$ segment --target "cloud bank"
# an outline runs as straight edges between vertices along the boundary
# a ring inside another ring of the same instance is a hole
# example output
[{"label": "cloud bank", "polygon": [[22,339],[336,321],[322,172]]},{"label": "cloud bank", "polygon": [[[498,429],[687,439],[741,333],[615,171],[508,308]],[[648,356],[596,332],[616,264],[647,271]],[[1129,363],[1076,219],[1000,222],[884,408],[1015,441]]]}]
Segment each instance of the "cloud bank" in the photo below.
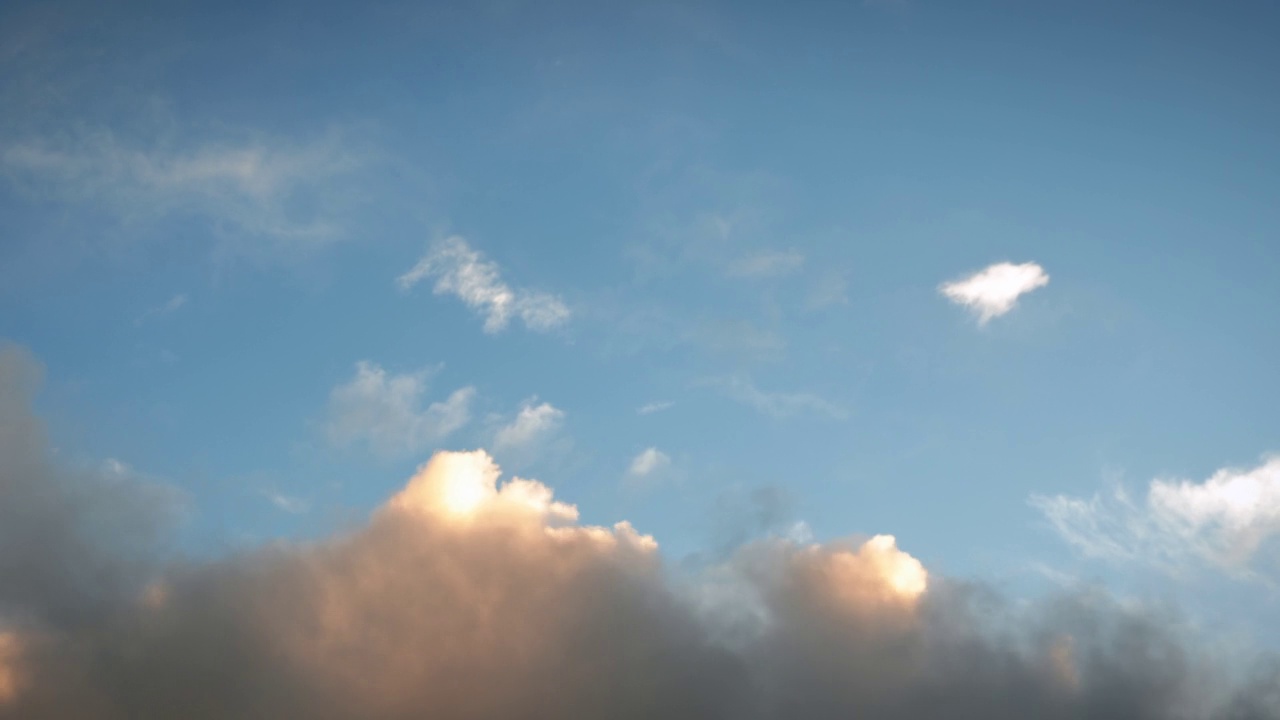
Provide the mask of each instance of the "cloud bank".
[{"label": "cloud bank", "polygon": [[1066,541],[1085,555],[1113,561],[1138,561],[1153,564],[1177,573],[1203,564],[1236,576],[1267,580],[1253,565],[1265,543],[1280,536],[1280,457],[1270,457],[1254,469],[1223,468],[1201,483],[1176,479],[1155,479],[1149,484],[1144,502],[1135,503],[1121,487],[1109,495],[1096,495],[1089,499],[1066,496],[1032,496],[1031,500]]},{"label": "cloud bank", "polygon": [[438,453],[361,526],[319,542],[270,544],[210,562],[158,557],[149,528],[159,510],[140,487],[97,476],[70,476],[54,467],[29,407],[34,367],[29,358],[8,351],[0,356],[0,651],[0,718],[113,720],[128,718],[625,718],[1102,718],[1277,718],[1275,666],[1257,666],[1243,683],[1229,682],[1168,618],[1145,615],[1096,596],[1073,596],[1029,610],[1003,602],[990,591],[934,576],[889,536],[818,544],[772,538],[743,545],[725,561],[688,576],[664,568],[656,542],[624,522],[607,527],[580,524],[576,510],[535,479],[507,478],[484,451]]},{"label": "cloud bank", "polygon": [[559,327],[569,320],[570,310],[559,297],[546,293],[511,287],[503,281],[498,266],[473,248],[461,236],[452,236],[436,244],[407,272],[397,278],[397,285],[403,290],[408,290],[423,280],[435,280],[434,293],[438,295],[453,295],[484,317],[484,332],[496,333],[505,329],[513,317],[520,319],[528,330],[543,332]]},{"label": "cloud bank", "polygon": [[992,265],[974,274],[959,280],[942,284],[938,290],[952,302],[970,308],[978,317],[979,323],[984,325],[992,319],[1010,312],[1016,305],[1019,297],[1049,283],[1049,276],[1038,264],[1031,262],[1016,265],[1007,262]]}]

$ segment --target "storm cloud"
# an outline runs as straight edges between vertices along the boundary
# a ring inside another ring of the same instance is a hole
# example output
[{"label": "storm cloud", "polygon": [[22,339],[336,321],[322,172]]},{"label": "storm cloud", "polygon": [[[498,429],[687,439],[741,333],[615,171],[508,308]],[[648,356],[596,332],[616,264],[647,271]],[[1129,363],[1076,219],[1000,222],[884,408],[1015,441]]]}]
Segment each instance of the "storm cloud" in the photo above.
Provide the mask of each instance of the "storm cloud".
[{"label": "storm cloud", "polygon": [[773,538],[749,542],[709,567],[684,573],[664,566],[656,541],[623,522],[610,527],[583,525],[575,509],[534,479],[508,478],[485,451],[437,453],[360,527],[318,542],[269,544],[213,561],[186,560],[167,552],[164,532],[174,501],[161,487],[109,473],[69,470],[53,459],[31,406],[40,370],[26,353],[10,347],[0,357],[0,718],[710,718],[1214,718],[1244,720],[1280,717],[1278,667],[1270,660],[1250,663],[1245,673],[1228,672],[1182,625],[1148,609],[1123,605],[1101,594],[1074,594],[1025,608],[982,586],[935,576],[887,535],[820,544]]}]

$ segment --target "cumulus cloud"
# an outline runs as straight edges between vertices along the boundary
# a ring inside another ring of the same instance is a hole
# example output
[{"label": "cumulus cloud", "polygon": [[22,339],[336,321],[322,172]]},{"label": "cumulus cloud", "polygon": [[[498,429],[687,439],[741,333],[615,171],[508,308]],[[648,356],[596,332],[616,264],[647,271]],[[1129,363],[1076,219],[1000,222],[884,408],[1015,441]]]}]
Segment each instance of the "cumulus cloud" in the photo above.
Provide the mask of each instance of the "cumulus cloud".
[{"label": "cumulus cloud", "polygon": [[509,423],[499,428],[494,436],[493,445],[494,449],[500,452],[527,452],[536,445],[545,441],[559,430],[566,413],[547,402],[537,403],[534,397],[523,403],[515,418]]},{"label": "cumulus cloud", "polygon": [[419,452],[443,440],[469,422],[471,403],[475,395],[475,388],[467,386],[454,391],[447,399],[422,407],[423,397],[427,389],[428,370],[401,374],[390,374],[375,362],[359,361],[353,379],[332,389],[329,400],[327,428],[329,440],[339,446],[347,446],[355,442],[364,442],[376,453],[388,457]]},{"label": "cumulus cloud", "polygon": [[649,447],[639,453],[630,463],[628,472],[631,476],[639,478],[648,476],[665,468],[670,465],[670,457],[655,447]]},{"label": "cumulus cloud", "polygon": [[1257,577],[1250,565],[1267,540],[1280,536],[1280,457],[1271,457],[1252,469],[1224,468],[1200,483],[1182,479],[1152,479],[1143,502],[1134,502],[1123,488],[1087,499],[1063,495],[1031,497],[1031,503],[1042,512],[1061,536],[1085,555],[1109,560],[1149,562],[1175,572],[1202,563],[1237,576]]},{"label": "cumulus cloud", "polygon": [[[675,581],[664,568],[656,541],[623,522],[607,527],[581,524],[576,510],[537,480],[504,477],[485,451],[438,453],[360,527],[313,542],[274,543],[210,561],[172,559],[132,570],[144,553],[126,540],[149,511],[122,485],[84,506],[78,494],[101,478],[56,479],[21,392],[12,392],[13,360],[0,357],[0,492],[0,550],[0,718],[94,719],[255,717],[362,718],[776,718],[1168,718],[1276,719],[1274,666],[1262,666],[1249,684],[1234,684],[1165,617],[1147,615],[1095,595],[1073,596],[1033,608],[1003,602],[987,590],[937,577],[887,535],[818,544],[775,537],[751,543],[696,575]],[[11,522],[34,511],[67,520],[44,528],[20,527],[39,536],[14,535]],[[92,608],[110,600],[110,610],[66,615],[47,611],[63,593]],[[35,593],[25,581],[66,572],[92,581],[45,584]],[[97,525],[103,507],[127,507],[133,522]],[[92,527],[106,530],[91,547],[71,541]],[[115,587],[113,595],[82,590]]]},{"label": "cumulus cloud", "polygon": [[454,295],[483,316],[485,333],[497,333],[506,328],[513,317],[520,319],[529,330],[547,331],[567,323],[571,312],[560,298],[547,293],[511,287],[503,281],[497,264],[487,259],[459,236],[452,236],[436,244],[407,272],[397,278],[397,285],[405,291],[424,280],[435,280],[434,293],[438,295]]},{"label": "cumulus cloud", "polygon": [[0,145],[0,172],[30,195],[86,203],[107,210],[122,221],[133,223],[177,215],[201,218],[222,236],[219,250],[225,254],[260,256],[296,253],[340,238],[343,229],[337,211],[352,194],[335,188],[364,162],[358,154],[345,147],[336,134],[303,143],[265,139],[177,142],[170,139],[130,141],[103,130],[13,141]]},{"label": "cumulus cloud", "polygon": [[1040,265],[1032,262],[1017,264],[1002,262],[990,266],[974,274],[956,281],[943,283],[938,290],[954,303],[967,307],[977,314],[979,323],[984,325],[992,319],[1008,313],[1014,308],[1020,296],[1048,284],[1050,278]]},{"label": "cumulus cloud", "polygon": [[766,392],[760,389],[748,378],[743,376],[728,376],[708,379],[705,384],[718,388],[728,397],[736,401],[747,405],[767,415],[781,419],[803,414],[813,414],[839,420],[847,418],[847,412],[838,405],[811,393]]}]

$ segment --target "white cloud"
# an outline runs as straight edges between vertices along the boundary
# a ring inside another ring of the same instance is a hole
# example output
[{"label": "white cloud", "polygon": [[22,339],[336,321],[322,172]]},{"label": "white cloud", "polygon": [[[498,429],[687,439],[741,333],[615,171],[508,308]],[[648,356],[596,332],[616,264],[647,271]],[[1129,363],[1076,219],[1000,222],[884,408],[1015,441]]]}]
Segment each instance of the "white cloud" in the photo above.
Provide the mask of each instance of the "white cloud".
[{"label": "white cloud", "polygon": [[646,415],[656,413],[666,410],[674,406],[674,401],[654,401],[646,404],[637,409],[637,414]]},{"label": "white cloud", "polygon": [[331,441],[340,446],[345,446],[357,441],[365,441],[376,454],[388,456],[416,453],[442,440],[470,421],[470,406],[475,394],[474,387],[464,387],[455,391],[445,401],[432,403],[424,409],[420,406],[427,387],[428,370],[391,376],[376,363],[362,361],[357,363],[355,377],[349,382],[332,389],[329,404],[328,434]]},{"label": "white cloud", "polygon": [[954,303],[968,307],[978,315],[980,324],[985,324],[994,318],[1005,314],[1014,308],[1020,296],[1045,285],[1049,282],[1049,277],[1039,264],[1031,262],[1016,265],[1007,262],[992,265],[972,275],[959,280],[942,284],[938,290]]},{"label": "white cloud", "polygon": [[1268,539],[1280,537],[1280,457],[1272,457],[1253,469],[1221,469],[1201,483],[1184,480],[1155,479],[1150,483],[1144,502],[1134,502],[1121,487],[1107,495],[1097,495],[1087,500],[1063,495],[1031,497],[1031,504],[1042,511],[1060,535],[1084,555],[1114,561],[1141,561],[1178,573],[1196,564],[1207,564],[1238,577],[1258,577],[1250,565]]},{"label": "white cloud", "polygon": [[775,277],[794,273],[802,267],[805,261],[805,256],[800,252],[792,250],[784,251],[764,251],[738,258],[729,264],[728,273],[731,277],[752,278]]},{"label": "white cloud", "polygon": [[638,477],[648,476],[669,466],[670,462],[669,456],[655,447],[649,447],[638,454],[631,462],[628,471],[631,476]]},{"label": "white cloud", "polygon": [[720,389],[727,397],[752,407],[765,414],[778,418],[786,418],[801,414],[816,414],[839,420],[847,418],[848,414],[842,407],[811,393],[790,393],[761,391],[749,378],[741,376],[711,378],[704,383]]},{"label": "white cloud", "polygon": [[173,296],[169,300],[162,304],[148,309],[139,316],[134,322],[135,326],[139,326],[152,319],[168,316],[176,312],[187,304],[188,300],[188,295],[179,293]]},{"label": "white cloud", "polygon": [[503,452],[527,450],[539,441],[544,440],[559,430],[564,418],[564,412],[548,403],[534,404],[536,399],[529,399],[523,404],[516,417],[511,423],[500,428],[495,435],[493,443],[494,450]]},{"label": "white cloud", "polygon": [[403,290],[408,290],[424,279],[435,279],[434,293],[438,295],[452,294],[485,317],[484,330],[489,333],[496,333],[506,328],[513,316],[519,318],[529,330],[546,331],[564,324],[570,318],[570,310],[558,297],[542,292],[513,288],[503,281],[497,264],[487,259],[459,236],[453,236],[437,243],[407,272],[397,278],[397,285]]},{"label": "white cloud", "polygon": [[221,253],[262,256],[275,252],[300,250],[333,241],[342,233],[335,210],[353,195],[349,187],[337,190],[334,181],[356,169],[363,161],[340,144],[335,134],[304,144],[259,139],[178,144],[170,140],[124,141],[109,131],[72,134],[69,139],[42,138],[0,145],[0,171],[28,193],[98,205],[126,222],[149,221],[175,214],[193,215],[209,222],[221,239]]}]

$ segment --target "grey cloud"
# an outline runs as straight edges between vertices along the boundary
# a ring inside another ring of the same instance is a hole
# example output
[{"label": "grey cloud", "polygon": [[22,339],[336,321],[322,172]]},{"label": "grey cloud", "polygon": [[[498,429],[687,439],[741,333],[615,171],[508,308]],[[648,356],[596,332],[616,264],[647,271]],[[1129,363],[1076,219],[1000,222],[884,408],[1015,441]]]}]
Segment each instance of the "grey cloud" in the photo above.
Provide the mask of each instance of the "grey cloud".
[{"label": "grey cloud", "polygon": [[[137,485],[55,468],[29,406],[36,371],[31,360],[11,349],[0,356],[0,468],[4,500],[0,508],[0,718],[375,718],[918,718],[1280,718],[1276,666],[1258,663],[1235,685],[1195,637],[1165,616],[1082,593],[1027,609],[981,587],[930,576],[888,536],[815,545],[773,537],[739,547],[726,559],[685,578],[664,569],[655,542],[624,523],[608,528],[579,525],[576,511],[535,480],[499,481],[500,471],[485,452],[439,453],[361,527],[319,542],[269,544],[208,563],[159,558],[151,531],[165,514]],[[114,588],[109,612],[49,612],[90,586]]]}]

